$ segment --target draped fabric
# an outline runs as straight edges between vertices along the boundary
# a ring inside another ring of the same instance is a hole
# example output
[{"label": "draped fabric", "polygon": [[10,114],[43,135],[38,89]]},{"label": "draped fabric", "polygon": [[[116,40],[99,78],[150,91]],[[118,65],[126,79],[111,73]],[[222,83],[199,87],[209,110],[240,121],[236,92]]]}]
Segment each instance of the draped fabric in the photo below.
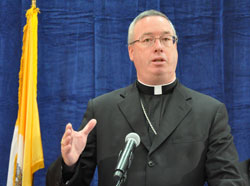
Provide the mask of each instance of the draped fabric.
[{"label": "draped fabric", "polygon": [[43,152],[42,147],[40,129],[39,115],[37,101],[37,42],[38,20],[37,16],[39,9],[33,6],[26,12],[27,22],[24,28],[22,54],[20,65],[19,79],[18,98],[18,113],[11,145],[11,149],[9,161],[8,176],[7,186],[14,186],[19,185],[32,186],[33,180],[33,173],[42,168],[44,168]]},{"label": "draped fabric", "polygon": [[[53,0],[49,1],[37,0],[37,7],[40,8],[38,31],[38,90],[37,94],[45,165],[45,169],[39,170],[34,177],[34,185],[39,186],[45,185],[45,176],[47,168],[60,154],[60,141],[67,122],[71,122],[76,130],[79,127],[89,99],[121,87],[127,86],[136,79],[136,73],[133,64],[129,59],[127,51],[127,31],[129,24],[137,14],[147,9],[154,9],[162,11],[169,16],[176,28],[179,39],[178,45],[179,59],[177,70],[177,77],[186,86],[214,97],[225,103],[229,113],[229,122],[232,128],[232,132],[241,162],[250,157],[250,42],[250,4],[248,0],[163,0],[95,0],[91,1],[83,0]],[[18,73],[20,69],[20,62],[22,42],[22,29],[25,23],[25,13],[31,2],[23,0],[19,1],[0,0],[0,7],[0,137],[0,157],[1,161],[0,176],[0,185],[6,185],[9,155],[18,106]],[[96,178],[92,185],[97,185]]]}]

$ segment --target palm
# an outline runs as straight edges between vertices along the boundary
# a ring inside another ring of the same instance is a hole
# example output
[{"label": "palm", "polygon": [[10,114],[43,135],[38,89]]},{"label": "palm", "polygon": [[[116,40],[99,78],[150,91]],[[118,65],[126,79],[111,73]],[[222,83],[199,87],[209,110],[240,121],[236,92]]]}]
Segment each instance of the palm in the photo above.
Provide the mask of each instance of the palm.
[{"label": "palm", "polygon": [[70,166],[74,165],[77,161],[80,155],[84,149],[86,145],[88,135],[95,126],[96,125],[96,121],[97,120],[93,119],[88,122],[88,124],[80,131],[74,131],[70,123],[66,127],[65,132],[62,138],[61,143],[61,151],[64,162],[69,166]]},{"label": "palm", "polygon": [[80,155],[84,149],[86,145],[87,137],[87,135],[82,134],[82,132],[73,131],[73,137],[72,142],[71,146],[72,145],[71,149],[68,154],[68,158],[71,159],[71,162],[76,162],[78,159]]}]

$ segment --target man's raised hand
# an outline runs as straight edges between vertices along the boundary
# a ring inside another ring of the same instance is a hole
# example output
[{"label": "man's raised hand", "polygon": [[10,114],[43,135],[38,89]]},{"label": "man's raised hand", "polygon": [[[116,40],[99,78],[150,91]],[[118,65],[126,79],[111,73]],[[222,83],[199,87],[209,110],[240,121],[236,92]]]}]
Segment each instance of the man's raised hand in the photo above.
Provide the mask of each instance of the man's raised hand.
[{"label": "man's raised hand", "polygon": [[86,145],[87,141],[88,134],[90,133],[95,126],[97,122],[95,119],[91,119],[88,123],[83,129],[79,131],[75,131],[70,123],[66,125],[65,132],[62,138],[61,143],[61,151],[62,157],[64,161],[67,166],[71,166],[75,164],[79,158],[80,155],[84,149]]}]

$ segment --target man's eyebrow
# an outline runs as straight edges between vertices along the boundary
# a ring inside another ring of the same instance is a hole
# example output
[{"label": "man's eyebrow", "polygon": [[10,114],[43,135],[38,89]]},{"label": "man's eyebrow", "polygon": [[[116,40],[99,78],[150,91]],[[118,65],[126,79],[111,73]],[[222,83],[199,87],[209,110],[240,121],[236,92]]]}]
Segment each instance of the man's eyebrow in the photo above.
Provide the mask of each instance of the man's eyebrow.
[{"label": "man's eyebrow", "polygon": [[[146,35],[155,35],[151,32],[146,32],[148,33],[144,33],[143,36]],[[161,33],[162,35],[165,34],[172,34],[170,33],[172,32],[166,31]]]},{"label": "man's eyebrow", "polygon": [[171,32],[169,31],[165,31],[167,32],[163,32],[163,34],[169,34],[170,36]]}]

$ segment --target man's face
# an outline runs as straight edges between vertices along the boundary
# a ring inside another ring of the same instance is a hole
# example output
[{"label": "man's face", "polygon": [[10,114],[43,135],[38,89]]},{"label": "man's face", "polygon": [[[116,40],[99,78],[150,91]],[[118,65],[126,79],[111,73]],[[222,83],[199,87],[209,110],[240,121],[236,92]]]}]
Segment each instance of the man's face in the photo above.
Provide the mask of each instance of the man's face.
[{"label": "man's face", "polygon": [[[161,43],[159,39],[156,39],[154,44],[151,46],[146,46],[139,42],[134,43],[128,47],[130,60],[134,62],[135,67],[137,71],[137,78],[143,82],[147,84],[163,83],[167,83],[174,80],[178,57],[177,46],[176,42],[170,46],[165,46]],[[135,24],[134,29],[132,41],[137,40],[145,35],[149,35],[158,38],[165,34],[170,35],[174,35],[172,28],[168,20],[163,17],[159,16],[149,16],[140,20]]]}]

